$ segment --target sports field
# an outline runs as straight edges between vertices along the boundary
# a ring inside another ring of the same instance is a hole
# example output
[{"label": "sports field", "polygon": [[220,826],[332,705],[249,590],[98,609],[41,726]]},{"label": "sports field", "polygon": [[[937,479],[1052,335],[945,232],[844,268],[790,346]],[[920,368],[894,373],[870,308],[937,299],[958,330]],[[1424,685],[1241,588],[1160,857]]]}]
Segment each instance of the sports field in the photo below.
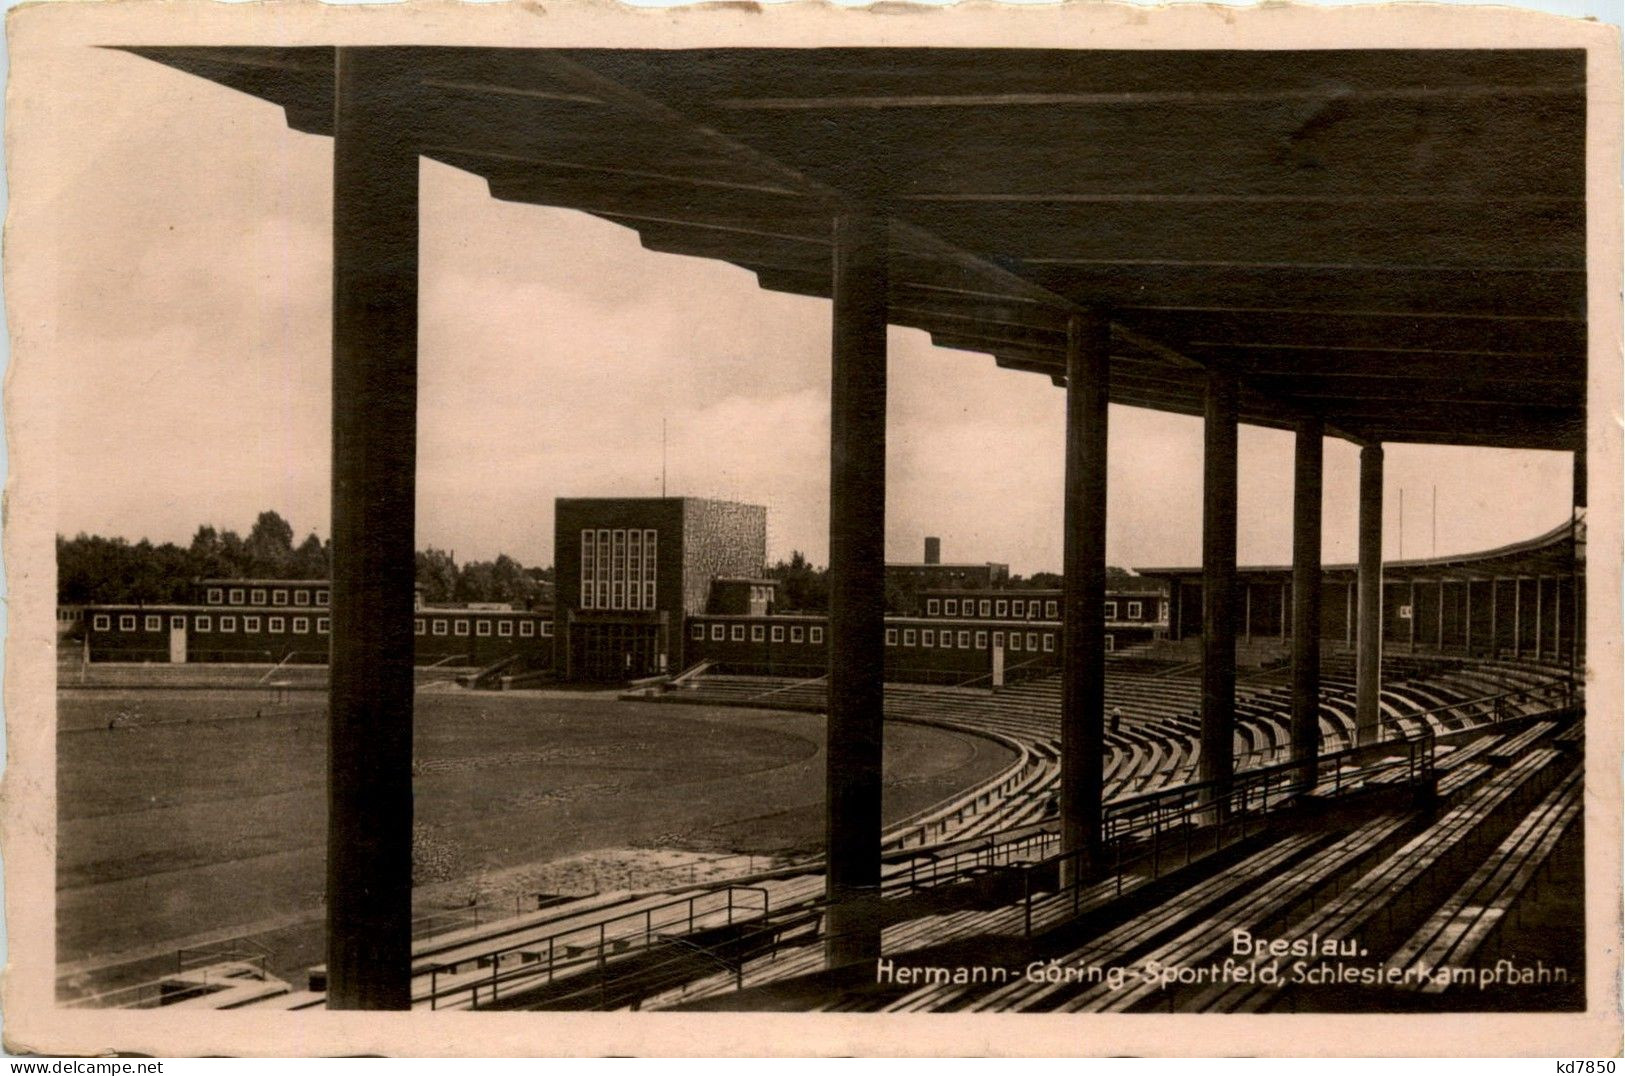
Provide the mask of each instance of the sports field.
[{"label": "sports field", "polygon": [[[606,695],[427,691],[416,696],[415,787],[422,912],[476,898],[498,904],[526,891],[579,892],[648,882],[652,870],[736,852],[767,858],[815,850],[822,838],[823,719],[815,714],[627,703]],[[288,971],[318,959],[323,880],[325,720],[321,692],[289,692],[280,703],[263,690],[69,690],[58,692],[58,958],[70,973],[116,958],[173,956],[175,948],[252,932],[275,951],[272,965]],[[1013,759],[1007,750],[984,739],[913,725],[887,725],[885,817],[898,819],[995,773]]]}]

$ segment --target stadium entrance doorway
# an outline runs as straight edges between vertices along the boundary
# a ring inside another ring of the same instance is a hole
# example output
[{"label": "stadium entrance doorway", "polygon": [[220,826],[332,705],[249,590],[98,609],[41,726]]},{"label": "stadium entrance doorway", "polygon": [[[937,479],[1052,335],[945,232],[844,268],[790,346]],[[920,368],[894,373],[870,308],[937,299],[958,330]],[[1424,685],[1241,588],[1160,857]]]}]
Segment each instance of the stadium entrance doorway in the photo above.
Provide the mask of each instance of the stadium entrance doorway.
[{"label": "stadium entrance doorway", "polygon": [[571,633],[571,671],[574,678],[597,681],[620,681],[655,675],[665,671],[665,657],[660,644],[660,625],[641,623],[600,623],[574,623]]}]

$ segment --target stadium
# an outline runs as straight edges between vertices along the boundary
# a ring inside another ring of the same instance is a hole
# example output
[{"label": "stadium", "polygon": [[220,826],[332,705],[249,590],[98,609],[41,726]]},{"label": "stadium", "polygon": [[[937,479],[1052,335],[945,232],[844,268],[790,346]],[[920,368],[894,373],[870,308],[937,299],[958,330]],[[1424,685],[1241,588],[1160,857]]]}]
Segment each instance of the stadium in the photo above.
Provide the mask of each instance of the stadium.
[{"label": "stadium", "polygon": [[[1562,50],[1227,53],[1024,51],[990,67],[952,49],[710,50],[142,46],[127,50],[203,90],[271,102],[295,131],[333,140],[333,568],[330,580],[199,579],[192,604],[85,607],[83,651],[59,662],[59,996],[71,1006],[218,1009],[633,1009],[885,1012],[1572,1012],[1586,1009],[1584,864],[1586,391],[1585,54]],[[578,210],[636,229],[645,247],[743,266],[765,287],[830,302],[829,609],[788,611],[766,573],[766,507],[705,497],[559,497],[553,504],[557,590],[549,609],[440,609],[413,596],[414,402],[419,158],[482,176],[497,199]],[[989,354],[1013,377],[1047,377],[1066,398],[1060,587],[1016,589],[999,563],[887,565],[887,324],[924,329],[937,347]],[[1449,556],[1384,558],[1384,447],[1409,443],[1572,453],[1572,513],[1543,533]],[[1108,404],[1201,418],[1201,563],[1134,567],[1134,586],[1107,585]],[[1239,425],[1292,434],[1291,563],[1247,566],[1237,560]],[[1326,440],[1359,447],[1358,558],[1322,564]],[[102,961],[152,924],[103,915],[157,890],[152,915],[207,928],[208,943]],[[459,855],[514,873],[501,905],[429,914],[469,873]],[[541,853],[528,836],[565,817],[581,834],[576,877],[522,871]],[[162,788],[196,845],[138,801]],[[905,579],[910,606],[887,610],[888,585]],[[212,818],[226,798],[255,823]],[[98,800],[112,773],[131,790]]]}]

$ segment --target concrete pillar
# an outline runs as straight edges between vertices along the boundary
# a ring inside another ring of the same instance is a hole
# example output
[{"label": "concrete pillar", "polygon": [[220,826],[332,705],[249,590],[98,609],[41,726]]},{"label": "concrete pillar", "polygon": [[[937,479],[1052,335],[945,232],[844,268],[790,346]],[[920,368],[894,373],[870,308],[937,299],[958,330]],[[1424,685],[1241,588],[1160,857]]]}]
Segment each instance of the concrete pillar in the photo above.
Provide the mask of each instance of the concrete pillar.
[{"label": "concrete pillar", "polygon": [[829,615],[830,641],[826,767],[827,955],[831,967],[871,959],[879,955],[884,629],[884,540],[887,374],[886,341],[888,274],[887,226],[883,218],[843,213],[834,223],[831,435]]},{"label": "concrete pillar", "polygon": [[1380,736],[1381,714],[1379,702],[1381,668],[1383,612],[1382,565],[1383,447],[1377,443],[1362,448],[1360,459],[1358,539],[1358,611],[1356,669],[1356,742],[1362,745],[1375,742]]},{"label": "concrete pillar", "polygon": [[1417,638],[1417,625],[1419,618],[1419,612],[1416,600],[1417,595],[1414,577],[1408,584],[1408,599],[1410,614],[1408,628],[1408,637],[1409,649],[1413,654],[1416,650]]},{"label": "concrete pillar", "polygon": [[1572,469],[1573,481],[1572,496],[1573,506],[1578,509],[1584,509],[1587,505],[1587,457],[1586,448],[1584,443],[1573,451]]},{"label": "concrete pillar", "polygon": [[1489,633],[1490,645],[1489,654],[1492,659],[1497,658],[1500,652],[1498,614],[1500,577],[1493,577],[1490,582]]},{"label": "concrete pillar", "polygon": [[335,63],[333,248],[332,529],[327,878],[327,1006],[331,1009],[405,1010],[410,1007],[414,545],[417,380],[418,156],[399,110],[400,80],[384,51],[340,47]]},{"label": "concrete pillar", "polygon": [[1106,588],[1107,443],[1110,325],[1103,313],[1071,317],[1068,332],[1062,607],[1062,766],[1061,807],[1063,851],[1085,850],[1085,871],[1100,865],[1104,748],[1105,666],[1105,625],[1102,615]]},{"label": "concrete pillar", "polygon": [[1218,782],[1217,796],[1228,788],[1234,765],[1234,707],[1236,672],[1235,607],[1237,520],[1237,387],[1234,374],[1214,367],[1208,373],[1204,425],[1203,584],[1203,634],[1200,780]]},{"label": "concrete pillar", "polygon": [[1357,617],[1356,608],[1356,583],[1352,581],[1345,586],[1345,645],[1353,645],[1355,638],[1355,626]]},{"label": "concrete pillar", "polygon": [[1587,503],[1586,447],[1583,442],[1574,452],[1573,465],[1573,510],[1571,515],[1569,578],[1572,617],[1568,655],[1568,691],[1570,704],[1583,678],[1580,655],[1581,643],[1585,628],[1583,616],[1583,584],[1579,571],[1579,528]]},{"label": "concrete pillar", "polygon": [[1321,555],[1322,524],[1323,428],[1319,419],[1301,421],[1296,430],[1293,510],[1292,621],[1292,712],[1291,743],[1292,759],[1301,767],[1300,784],[1306,788],[1313,788],[1319,747]]},{"label": "concrete pillar", "polygon": [[1521,633],[1522,613],[1521,601],[1522,587],[1522,577],[1514,577],[1513,581],[1514,591],[1514,622],[1513,657],[1521,657],[1522,651]]},{"label": "concrete pillar", "polygon": [[1436,650],[1441,653],[1445,650],[1445,620],[1446,582],[1441,578],[1438,583],[1438,595],[1436,637]]},{"label": "concrete pillar", "polygon": [[1544,602],[1543,587],[1544,577],[1538,575],[1534,580],[1534,628],[1533,632],[1534,650],[1534,658],[1538,663],[1544,656],[1543,634],[1543,606]]},{"label": "concrete pillar", "polygon": [[1547,611],[1544,618],[1551,621],[1552,638],[1553,644],[1550,652],[1555,659],[1559,653],[1559,634],[1560,624],[1559,611],[1561,603],[1560,582],[1558,578],[1554,576],[1545,588],[1545,604]]},{"label": "concrete pillar", "polygon": [[1472,629],[1473,611],[1472,607],[1473,581],[1470,577],[1463,582],[1464,590],[1464,604],[1463,627],[1464,649],[1468,656],[1472,656]]}]

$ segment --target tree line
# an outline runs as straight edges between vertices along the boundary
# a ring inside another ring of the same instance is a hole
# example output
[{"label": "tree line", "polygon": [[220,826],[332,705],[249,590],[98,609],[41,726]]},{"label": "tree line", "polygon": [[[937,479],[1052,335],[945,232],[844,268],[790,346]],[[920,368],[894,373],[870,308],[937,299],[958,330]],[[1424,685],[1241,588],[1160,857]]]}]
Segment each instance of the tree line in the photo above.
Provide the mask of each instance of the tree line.
[{"label": "tree line", "polygon": [[[331,544],[312,533],[295,545],[293,527],[277,511],[261,511],[246,537],[208,524],[200,525],[188,546],[79,533],[73,538],[57,535],[58,602],[67,605],[136,603],[141,604],[187,603],[196,599],[194,581],[201,578],[328,579],[331,571]],[[530,606],[550,598],[551,569],[528,568],[504,553],[492,561],[472,561],[459,565],[451,553],[431,547],[416,553],[415,576],[428,603],[515,602]]]}]

